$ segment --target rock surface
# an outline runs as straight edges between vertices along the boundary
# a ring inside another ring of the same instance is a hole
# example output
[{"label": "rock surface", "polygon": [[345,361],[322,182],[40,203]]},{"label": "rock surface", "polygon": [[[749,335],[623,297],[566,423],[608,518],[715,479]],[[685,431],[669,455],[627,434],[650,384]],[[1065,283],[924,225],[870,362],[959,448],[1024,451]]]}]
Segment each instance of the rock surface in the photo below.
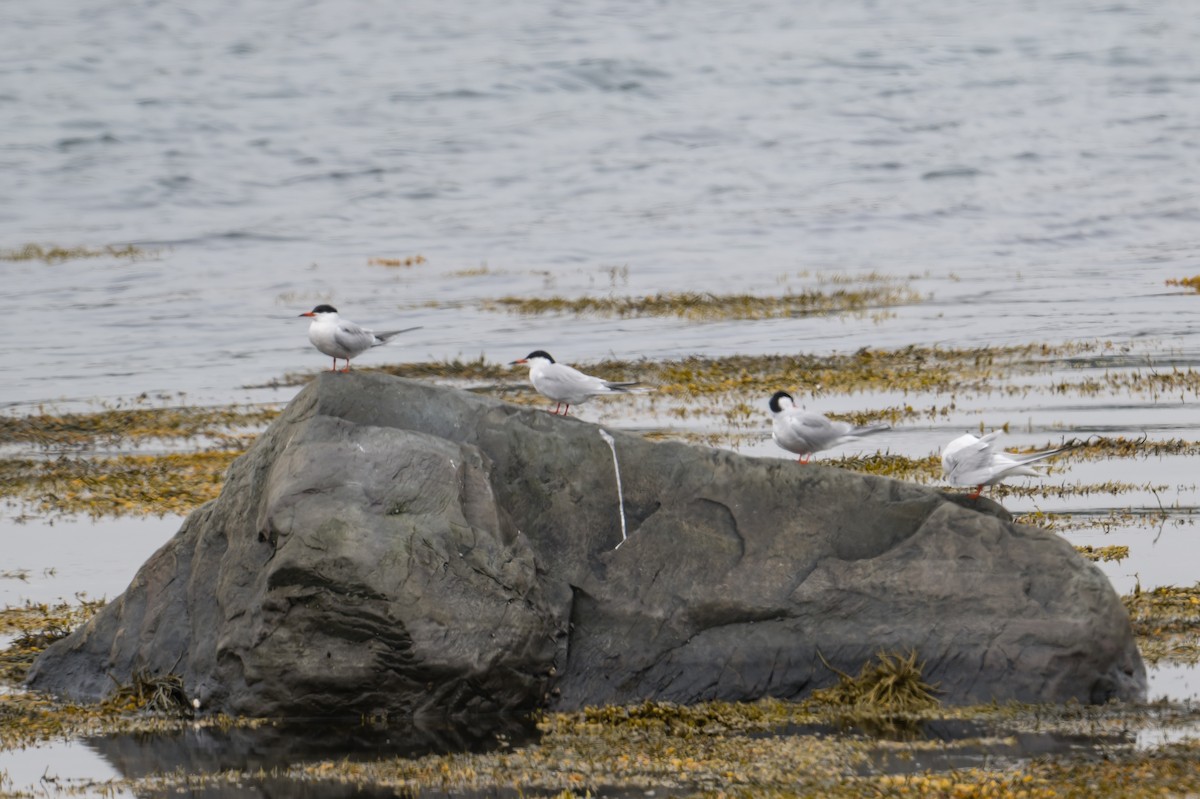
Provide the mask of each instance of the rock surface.
[{"label": "rock surface", "polygon": [[970,509],[928,488],[883,478],[612,432],[619,461],[629,539],[623,543],[612,452],[596,425],[463,392],[375,374],[325,374],[310,384],[230,470],[221,497],[193,512],[176,535],[143,566],[126,592],[82,628],[44,652],[29,676],[30,687],[85,699],[99,698],[137,674],[181,674],[187,691],[207,709],[252,715],[444,714],[658,700],[685,702],[802,696],[837,679],[820,660],[852,673],[880,650],[916,651],[945,701],[1100,702],[1144,696],[1145,673],[1124,608],[1103,574],[1054,534]]}]

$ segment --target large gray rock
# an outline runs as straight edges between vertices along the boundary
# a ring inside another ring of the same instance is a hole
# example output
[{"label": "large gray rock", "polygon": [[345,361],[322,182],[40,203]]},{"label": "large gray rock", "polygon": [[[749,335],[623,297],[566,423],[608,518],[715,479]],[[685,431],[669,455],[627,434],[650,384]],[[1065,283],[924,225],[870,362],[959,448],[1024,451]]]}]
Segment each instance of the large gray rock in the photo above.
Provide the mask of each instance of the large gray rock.
[{"label": "large gray rock", "polygon": [[28,678],[32,688],[97,699],[136,673],[176,673],[206,708],[247,714],[450,713],[640,701],[799,697],[836,679],[820,658],[850,672],[881,650],[916,651],[947,701],[1099,702],[1144,696],[1145,673],[1125,611],[1103,574],[1056,535],[971,509],[925,487],[817,466],[612,433],[620,462],[629,539],[623,544],[611,450],[595,425],[462,392],[379,375],[326,373],[308,386],[230,471],[220,498],[191,514],[177,535],[145,564],[127,591],[80,630],[45,651]]}]

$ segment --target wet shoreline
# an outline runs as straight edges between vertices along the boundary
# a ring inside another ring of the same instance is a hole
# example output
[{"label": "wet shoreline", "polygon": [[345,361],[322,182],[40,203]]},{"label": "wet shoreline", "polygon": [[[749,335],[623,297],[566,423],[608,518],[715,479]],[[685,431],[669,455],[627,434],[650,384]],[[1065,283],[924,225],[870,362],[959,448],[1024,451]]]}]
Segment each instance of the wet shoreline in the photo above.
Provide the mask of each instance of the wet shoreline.
[{"label": "wet shoreline", "polygon": [[[774,721],[691,730],[671,716],[696,719],[691,710],[613,710],[597,727],[595,712],[542,719],[539,729],[490,735],[476,724],[467,724],[466,737],[495,751],[453,752],[451,745],[403,749],[413,729],[366,723],[340,735],[364,741],[360,759],[343,748],[296,750],[331,734],[326,724],[309,722],[304,736],[274,724],[241,734],[236,722],[220,722],[212,733],[187,732],[193,722],[161,719],[153,736],[121,734],[122,716],[112,717],[112,733],[72,739],[100,757],[92,773],[105,774],[104,761],[121,763],[105,791],[158,795],[184,785],[218,790],[234,782],[302,788],[308,796],[335,797],[354,785],[418,789],[424,794],[492,795],[515,782],[526,795],[569,791],[616,796],[638,791],[787,790],[799,795],[839,795],[867,789],[886,795],[944,795],[942,779],[973,787],[965,795],[1051,795],[1043,770],[1056,763],[1060,781],[1095,779],[1101,753],[1135,770],[1150,761],[1196,758],[1199,613],[1195,587],[1154,583],[1179,557],[1151,569],[1156,548],[1177,540],[1185,553],[1191,548],[1195,487],[1173,479],[1181,464],[1194,457],[1194,427],[1067,429],[1031,420],[1026,431],[1010,430],[1013,446],[1044,446],[1050,436],[1087,436],[1090,444],[1053,465],[1046,477],[994,489],[996,497],[1031,523],[1050,524],[1075,543],[1129,546],[1125,557],[1098,561],[1138,620],[1140,648],[1150,657],[1151,697],[1163,704],[1104,708],[1011,708],[997,717],[995,708],[941,709],[899,724],[909,737],[896,740],[896,722],[845,727],[836,708],[730,706],[704,711],[716,716],[770,715]],[[1144,396],[1159,414],[1161,371],[1142,377],[1146,362],[1097,344],[1044,349],[1039,347],[964,351],[867,351],[833,360],[758,358],[591,364],[588,371],[646,377],[659,389],[651,396],[596,403],[578,411],[583,417],[634,429],[649,437],[682,439],[764,457],[788,457],[767,439],[764,388],[781,383],[812,387],[804,401],[847,418],[893,418],[891,437],[822,455],[824,463],[938,484],[928,451],[939,432],[994,417],[1009,397],[1036,398],[1051,412],[1060,396],[1088,415],[1127,395]],[[9,424],[4,446],[8,458],[97,460],[122,456],[159,459],[217,449],[235,454],[275,412],[272,408],[183,408],[142,402],[141,407],[99,410],[80,416],[45,415]],[[172,535],[181,518],[167,505],[102,505],[94,522],[37,509],[35,496],[6,498],[24,522],[4,521],[4,534],[39,538],[73,530],[81,543],[95,530],[100,548],[121,552],[122,530],[145,529],[150,550]],[[456,365],[401,364],[387,370],[465,386],[540,408],[545,401],[528,390],[524,375],[481,362]],[[7,597],[71,592],[90,579],[78,570],[52,568],[61,544],[49,544],[37,562],[0,580]],[[717,757],[723,778],[705,777],[694,752],[699,734],[703,749],[751,746],[761,762],[778,762],[779,774],[745,773],[745,759],[727,752]],[[260,734],[288,753],[251,764],[219,755],[221,734],[247,743]],[[831,759],[820,782],[789,782],[782,771],[796,766],[798,749],[822,751]],[[576,745],[592,750],[606,740],[609,758],[643,764],[641,769],[578,769]],[[665,717],[649,751],[630,744],[628,717]],[[179,741],[202,733],[213,760],[180,762]],[[54,734],[36,749],[50,762],[64,739]],[[1140,515],[1136,505],[1154,501],[1154,519]],[[19,693],[3,696],[11,708],[26,701]],[[554,742],[563,729],[573,730],[570,743]],[[129,577],[144,556],[128,556]],[[1105,375],[1103,391],[1093,390],[1094,375]],[[443,742],[467,740],[443,729]],[[1131,464],[1144,475],[1124,480]],[[87,778],[61,783],[81,787]]]}]

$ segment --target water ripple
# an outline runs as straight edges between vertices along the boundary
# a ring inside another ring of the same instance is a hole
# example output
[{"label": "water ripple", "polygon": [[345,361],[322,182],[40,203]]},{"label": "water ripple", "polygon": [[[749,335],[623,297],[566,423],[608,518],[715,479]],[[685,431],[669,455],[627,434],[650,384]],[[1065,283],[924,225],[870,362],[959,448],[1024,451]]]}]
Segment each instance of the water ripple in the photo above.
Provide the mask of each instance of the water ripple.
[{"label": "water ripple", "polygon": [[[422,0],[400,7],[360,0],[328,6],[295,0],[212,9],[63,0],[52,14],[30,14],[3,30],[1,160],[13,190],[0,196],[0,248],[32,242],[91,247],[132,242],[163,249],[155,268],[274,347],[230,363],[215,353],[239,349],[215,320],[194,321],[197,336],[175,339],[143,381],[153,387],[238,385],[304,364],[304,337],[268,318],[283,296],[331,298],[366,319],[417,313],[431,332],[420,358],[527,348],[528,327],[465,311],[496,293],[565,294],[591,290],[605,268],[627,268],[630,291],[776,289],[806,272],[932,273],[930,302],[889,319],[844,321],[831,328],[795,321],[797,346],[829,350],[859,342],[903,346],[944,328],[964,342],[1023,335],[1197,335],[1163,282],[1196,272],[1194,156],[1200,145],[1200,19],[1173,6],[1048,6],[994,10],[983,27],[974,14],[930,0],[908,0],[883,10],[831,3],[804,12],[774,0],[737,15],[706,7],[541,6],[522,2],[470,11]],[[56,322],[44,337],[4,336],[15,397],[40,398],[45,390],[34,365],[44,354],[66,395],[110,394],[130,386],[107,380],[99,363],[71,355],[71,345],[116,322],[97,311],[88,288],[130,271],[125,262],[82,262],[20,272],[22,296],[57,299],[11,312],[17,330],[41,329],[45,313]],[[628,348],[650,354],[694,346],[772,350],[779,342],[751,331],[721,337],[651,322],[633,327]],[[620,345],[588,319],[541,331],[582,360]],[[126,285],[147,318],[168,318],[175,305],[152,291],[148,274]],[[385,271],[368,260],[420,254],[428,261],[419,268]],[[1007,293],[1014,275],[1046,277],[1035,292]],[[1056,302],[1078,316],[1054,323],[1039,310]],[[1009,297],[1001,320],[986,297]],[[435,299],[449,310],[411,305]]]}]

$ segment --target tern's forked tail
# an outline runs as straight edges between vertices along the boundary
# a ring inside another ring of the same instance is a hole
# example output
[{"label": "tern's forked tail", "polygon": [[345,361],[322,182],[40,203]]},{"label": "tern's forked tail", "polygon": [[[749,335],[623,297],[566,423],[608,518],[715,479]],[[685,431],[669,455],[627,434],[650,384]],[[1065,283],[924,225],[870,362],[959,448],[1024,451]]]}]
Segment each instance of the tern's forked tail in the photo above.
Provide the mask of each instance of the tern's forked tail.
[{"label": "tern's forked tail", "polygon": [[891,429],[891,425],[884,422],[879,422],[853,428],[847,435],[858,437],[889,430]]},{"label": "tern's forked tail", "polygon": [[419,329],[421,329],[421,326],[416,326],[399,330],[376,333],[374,335],[379,340],[378,344],[386,343],[391,338],[404,333]]},{"label": "tern's forked tail", "polygon": [[629,393],[648,393],[653,391],[653,387],[644,385],[639,381],[604,381],[605,387],[611,391]]}]

